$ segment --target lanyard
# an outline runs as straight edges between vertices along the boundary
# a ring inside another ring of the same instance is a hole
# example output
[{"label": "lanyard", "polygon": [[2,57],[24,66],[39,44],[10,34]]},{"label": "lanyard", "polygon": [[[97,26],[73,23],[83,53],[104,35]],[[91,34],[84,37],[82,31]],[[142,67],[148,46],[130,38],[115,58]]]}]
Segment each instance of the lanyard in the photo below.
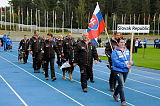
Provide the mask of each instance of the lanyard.
[{"label": "lanyard", "polygon": [[127,61],[126,50],[124,51],[122,51],[122,53],[125,59],[125,61]]}]

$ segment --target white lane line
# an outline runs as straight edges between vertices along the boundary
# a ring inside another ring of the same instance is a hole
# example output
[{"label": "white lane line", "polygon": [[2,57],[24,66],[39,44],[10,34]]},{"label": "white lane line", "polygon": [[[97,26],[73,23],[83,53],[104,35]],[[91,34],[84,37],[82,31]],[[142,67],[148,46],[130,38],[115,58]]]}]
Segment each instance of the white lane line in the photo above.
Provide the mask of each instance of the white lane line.
[{"label": "white lane line", "polygon": [[[155,96],[141,91],[127,87],[126,86],[124,87],[133,91],[138,92],[145,95],[149,96],[153,98],[159,99],[160,101],[160,97]],[[100,80],[102,80],[106,82],[110,82],[109,81],[102,78],[101,78],[94,76],[96,78]],[[78,72],[77,70],[76,72]]]},{"label": "white lane line", "polygon": [[[153,74],[154,75],[158,75],[159,77],[160,74],[158,73],[156,73],[145,71],[141,69],[137,69],[133,71],[137,71],[142,72],[143,71],[145,73]],[[106,66],[101,66],[97,64],[97,66],[105,68],[108,66],[104,67]],[[107,64],[104,63],[100,63],[105,65]],[[133,73],[133,72],[132,71],[132,73]]]},{"label": "white lane line", "polygon": [[[160,79],[158,79],[150,77],[143,75],[136,74],[132,72],[130,74],[136,75],[139,76],[144,77],[149,79],[158,80],[160,81]],[[105,68],[104,66],[96,65],[97,66]],[[144,71],[143,70],[143,72],[144,72]]]},{"label": "white lane line", "polygon": [[[90,88],[99,92],[108,96],[112,97],[112,95],[106,93],[91,86],[87,86]],[[136,106],[135,105],[128,102],[126,103],[130,105],[132,106]],[[57,74],[61,76],[63,75],[57,72],[54,72]],[[74,80],[75,82],[80,83],[82,83],[76,80]],[[16,55],[10,54],[11,55],[15,56]],[[33,63],[29,61],[27,61],[30,63]],[[70,77],[65,76],[68,78]],[[24,70],[23,67],[22,69]],[[28,71],[27,73],[29,73]],[[0,57],[1,57],[1,56],[0,55]],[[13,64],[14,64],[14,63],[13,62]],[[19,67],[19,66],[18,65],[18,67]],[[20,68],[21,68],[21,67],[20,66]]]},{"label": "white lane line", "polygon": [[[160,86],[155,85],[148,83],[136,80],[132,79],[128,77],[127,79],[132,81],[136,82],[150,86],[157,88],[160,88]],[[94,69],[95,71],[107,74],[111,74],[110,73],[98,70]]]},{"label": "white lane line", "polygon": [[[91,86],[88,85],[86,86],[96,91],[106,95],[111,97],[113,96],[100,90]],[[135,106],[135,105],[128,102],[126,102],[128,105]],[[78,81],[73,79],[74,81],[80,84],[82,83]],[[56,74],[60,75],[61,76],[63,75],[61,74],[56,72]],[[66,78],[70,79],[69,78],[69,77],[66,76]]]},{"label": "white lane line", "polygon": [[[141,91],[127,87],[126,86],[124,87],[133,91],[138,92],[145,95],[149,96],[153,98],[159,99],[160,101],[160,97],[155,96]],[[102,78],[101,78],[94,76],[96,78],[103,81],[108,82],[109,82],[109,81]],[[76,70],[76,72],[80,72],[78,71]]]},{"label": "white lane line", "polygon": [[4,78],[0,75],[1,78],[12,91],[20,100],[25,106],[29,106],[28,105],[20,96],[11,86]]},{"label": "white lane line", "polygon": [[84,105],[74,99],[61,91],[49,84],[37,77],[24,69],[13,63],[5,58],[4,59],[1,55],[0,58],[1,58],[6,61],[18,68],[22,70],[33,77],[45,84],[55,90],[68,98],[78,104],[82,106],[84,106]]},{"label": "white lane line", "polygon": [[[127,87],[125,85],[125,88],[129,89],[136,92],[149,96],[153,98],[159,99],[160,101],[160,97],[155,96],[141,91]],[[103,81],[108,82],[109,82],[109,81],[102,78],[101,78],[94,76],[96,78]],[[76,72],[78,72],[77,70]]]}]

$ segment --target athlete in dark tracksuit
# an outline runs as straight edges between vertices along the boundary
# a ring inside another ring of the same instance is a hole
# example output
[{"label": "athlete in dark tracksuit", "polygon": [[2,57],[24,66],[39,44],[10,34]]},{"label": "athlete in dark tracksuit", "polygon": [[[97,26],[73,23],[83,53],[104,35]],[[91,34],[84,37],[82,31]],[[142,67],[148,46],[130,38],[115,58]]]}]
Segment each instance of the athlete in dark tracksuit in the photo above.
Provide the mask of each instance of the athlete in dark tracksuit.
[{"label": "athlete in dark tracksuit", "polygon": [[[63,50],[63,36],[60,36],[58,40],[57,39],[56,43],[60,52],[64,51]],[[61,56],[60,58],[57,54],[57,63],[59,67],[62,65]]]},{"label": "athlete in dark tracksuit", "polygon": [[[109,66],[107,67],[111,70],[109,80],[110,91],[112,91],[112,93],[115,89],[116,83],[116,79],[114,75],[114,72],[112,68],[112,60],[111,59],[112,49],[109,42],[106,44],[105,53],[108,58]],[[118,46],[117,39],[120,37],[117,35],[112,35],[114,36],[110,39],[111,45],[112,43],[113,51],[115,47]]]},{"label": "athlete in dark tracksuit", "polygon": [[93,77],[93,69],[92,71],[93,65],[93,59],[96,60],[96,64],[98,61],[98,56],[96,48],[93,44],[93,43],[88,41],[88,39],[87,35],[83,34],[83,40],[80,41],[77,45],[75,49],[74,64],[75,67],[75,63],[76,65],[77,63],[80,68],[81,76],[81,86],[84,92],[87,92],[87,81],[89,78],[91,82],[94,82]]},{"label": "athlete in dark tracksuit", "polygon": [[73,81],[72,77],[72,73],[74,69],[73,64],[74,55],[74,51],[76,43],[74,39],[71,37],[73,35],[69,34],[68,34],[66,39],[63,40],[63,57],[65,61],[69,61],[69,62],[71,66],[72,67],[66,68],[62,68],[63,74],[63,79],[66,79],[65,74],[65,72],[68,72],[70,79],[70,81]]},{"label": "athlete in dark tracksuit", "polygon": [[35,31],[34,34],[30,40],[30,54],[32,54],[33,61],[33,65],[34,71],[35,73],[39,73],[40,71],[41,64],[42,58],[42,53],[41,55],[43,41],[41,37],[39,35],[38,31]]},{"label": "athlete in dark tracksuit", "polygon": [[19,44],[19,48],[18,48],[19,50],[22,46],[22,49],[24,53],[23,60],[25,65],[25,63],[27,63],[29,53],[28,48],[29,50],[29,40],[26,35],[24,35],[24,39],[21,40]]},{"label": "athlete in dark tracksuit", "polygon": [[44,42],[42,46],[42,51],[44,58],[45,65],[44,63],[45,77],[47,81],[48,79],[48,66],[50,62],[50,66],[51,76],[52,81],[56,80],[54,67],[55,53],[55,51],[58,55],[59,57],[60,55],[60,53],[57,46],[55,41],[52,40],[52,34],[49,34],[48,37]]}]

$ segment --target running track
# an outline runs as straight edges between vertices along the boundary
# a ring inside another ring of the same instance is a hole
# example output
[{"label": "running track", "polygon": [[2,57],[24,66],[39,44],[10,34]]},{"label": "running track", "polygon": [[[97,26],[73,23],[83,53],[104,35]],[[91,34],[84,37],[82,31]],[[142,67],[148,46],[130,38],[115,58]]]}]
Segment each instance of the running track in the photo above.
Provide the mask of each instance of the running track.
[{"label": "running track", "polygon": [[[0,106],[22,106],[20,105],[31,106],[76,106],[80,105],[91,106],[120,106],[120,102],[114,102],[112,96],[113,92],[108,91],[109,86],[108,85],[108,80],[110,71],[106,67],[106,63],[100,63],[94,66],[94,75],[95,83],[91,83],[88,80],[88,92],[83,94],[80,84],[80,77],[79,68],[75,67],[73,74],[74,81],[72,82],[69,81],[68,74],[67,76],[67,80],[62,80],[62,74],[61,70],[57,66],[55,63],[56,78],[58,79],[53,83],[50,78],[47,82],[42,73],[33,73],[32,62],[32,58],[30,54],[28,64],[19,64],[17,60],[17,56],[18,54],[17,50],[18,46],[18,43],[13,43],[13,52],[5,52],[1,51],[0,54]],[[125,93],[126,99],[128,106],[132,105],[139,106],[160,106],[160,70],[146,69],[148,68],[133,67],[132,71],[128,76],[125,87]]]}]

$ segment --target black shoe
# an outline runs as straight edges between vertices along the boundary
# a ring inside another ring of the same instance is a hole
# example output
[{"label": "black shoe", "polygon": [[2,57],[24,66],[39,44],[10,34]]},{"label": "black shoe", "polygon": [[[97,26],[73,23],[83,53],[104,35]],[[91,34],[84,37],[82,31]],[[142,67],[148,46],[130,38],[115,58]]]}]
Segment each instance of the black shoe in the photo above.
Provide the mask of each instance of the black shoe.
[{"label": "black shoe", "polygon": [[87,88],[85,88],[84,87],[83,92],[87,92]]},{"label": "black shoe", "polygon": [[34,70],[34,73],[40,73],[40,70]]},{"label": "black shoe", "polygon": [[55,81],[57,79],[54,77],[53,76],[52,81]]},{"label": "black shoe", "polygon": [[113,92],[114,92],[114,88],[110,88],[110,91]]},{"label": "black shoe", "polygon": [[44,79],[49,80],[49,78],[47,77]]},{"label": "black shoe", "polygon": [[116,95],[112,95],[115,101],[118,102],[121,100],[119,99],[118,98]]},{"label": "black shoe", "polygon": [[90,80],[91,84],[92,83],[96,82],[94,80]]}]

